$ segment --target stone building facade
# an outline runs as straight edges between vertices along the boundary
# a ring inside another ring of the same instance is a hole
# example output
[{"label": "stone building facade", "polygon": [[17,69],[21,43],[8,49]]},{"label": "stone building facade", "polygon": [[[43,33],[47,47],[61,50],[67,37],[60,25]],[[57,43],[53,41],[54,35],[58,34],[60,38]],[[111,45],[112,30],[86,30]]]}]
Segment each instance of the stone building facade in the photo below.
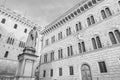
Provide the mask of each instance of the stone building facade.
[{"label": "stone building facade", "polygon": [[[13,75],[14,74],[15,74],[16,69],[18,65],[17,66],[18,62],[18,55],[22,53],[23,51],[24,46],[25,48],[25,43],[27,39],[28,34],[31,29],[36,26],[36,27],[39,26],[35,24],[26,18],[7,8],[1,7],[0,8],[0,75],[8,73]],[[13,69],[13,73],[12,71]]]},{"label": "stone building facade", "polygon": [[120,0],[83,0],[57,19],[47,26],[45,28],[41,33],[43,35],[43,39],[41,51],[41,55],[39,71],[40,72],[39,76],[41,80],[120,80],[120,21],[119,23],[120,15]]}]

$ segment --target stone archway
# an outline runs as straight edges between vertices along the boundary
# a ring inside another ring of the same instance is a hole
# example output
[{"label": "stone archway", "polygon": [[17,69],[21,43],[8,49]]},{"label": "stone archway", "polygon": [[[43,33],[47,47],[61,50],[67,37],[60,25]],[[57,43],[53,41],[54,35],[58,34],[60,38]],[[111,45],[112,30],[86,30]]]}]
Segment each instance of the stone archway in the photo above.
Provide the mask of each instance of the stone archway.
[{"label": "stone archway", "polygon": [[92,76],[90,66],[87,64],[83,64],[81,67],[82,80],[92,80]]}]

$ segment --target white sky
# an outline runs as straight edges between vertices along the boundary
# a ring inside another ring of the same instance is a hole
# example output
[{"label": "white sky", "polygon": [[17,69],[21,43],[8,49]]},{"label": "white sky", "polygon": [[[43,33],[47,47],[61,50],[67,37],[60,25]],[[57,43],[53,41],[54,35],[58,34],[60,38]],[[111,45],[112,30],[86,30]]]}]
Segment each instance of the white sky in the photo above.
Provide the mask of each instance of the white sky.
[{"label": "white sky", "polygon": [[[14,11],[23,15],[26,15],[27,19],[28,17],[29,19],[43,27],[47,25],[57,18],[58,17],[69,9],[71,8],[76,4],[82,0],[0,0],[0,4],[5,4],[5,7],[9,8]],[[6,1],[6,3],[3,2]]]}]

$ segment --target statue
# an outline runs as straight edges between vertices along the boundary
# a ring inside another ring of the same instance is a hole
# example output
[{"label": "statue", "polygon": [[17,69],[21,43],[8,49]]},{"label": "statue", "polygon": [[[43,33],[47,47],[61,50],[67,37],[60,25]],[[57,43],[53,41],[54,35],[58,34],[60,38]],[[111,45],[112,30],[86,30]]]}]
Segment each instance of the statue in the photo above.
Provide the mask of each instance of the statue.
[{"label": "statue", "polygon": [[36,29],[36,27],[35,27],[29,32],[28,37],[26,43],[26,47],[29,48],[34,48],[35,50],[36,44],[36,40],[38,36]]}]

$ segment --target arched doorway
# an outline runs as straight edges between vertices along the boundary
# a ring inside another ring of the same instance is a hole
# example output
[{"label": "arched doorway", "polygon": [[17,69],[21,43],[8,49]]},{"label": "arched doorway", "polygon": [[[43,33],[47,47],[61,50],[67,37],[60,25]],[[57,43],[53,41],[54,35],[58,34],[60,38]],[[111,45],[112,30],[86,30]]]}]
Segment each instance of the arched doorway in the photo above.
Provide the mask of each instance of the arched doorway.
[{"label": "arched doorway", "polygon": [[83,64],[81,68],[82,80],[92,80],[91,69],[90,71],[90,66],[86,64]]}]

